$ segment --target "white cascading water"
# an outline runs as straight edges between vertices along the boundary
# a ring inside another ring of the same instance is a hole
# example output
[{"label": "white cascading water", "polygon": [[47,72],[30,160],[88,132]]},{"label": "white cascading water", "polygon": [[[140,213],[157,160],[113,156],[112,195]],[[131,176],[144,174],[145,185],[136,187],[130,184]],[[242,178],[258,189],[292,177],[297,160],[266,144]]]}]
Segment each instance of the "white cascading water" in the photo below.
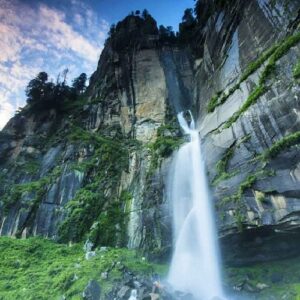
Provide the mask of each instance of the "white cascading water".
[{"label": "white cascading water", "polygon": [[175,290],[191,293],[195,299],[207,300],[216,299],[224,299],[221,282],[220,266],[218,256],[218,249],[213,214],[206,177],[204,163],[201,152],[200,143],[200,137],[193,120],[188,124],[182,112],[178,116],[179,123],[184,132],[190,136],[190,142],[183,145],[179,150],[176,155],[169,177],[168,191],[173,208],[173,216],[175,247],[169,273],[168,280]]}]

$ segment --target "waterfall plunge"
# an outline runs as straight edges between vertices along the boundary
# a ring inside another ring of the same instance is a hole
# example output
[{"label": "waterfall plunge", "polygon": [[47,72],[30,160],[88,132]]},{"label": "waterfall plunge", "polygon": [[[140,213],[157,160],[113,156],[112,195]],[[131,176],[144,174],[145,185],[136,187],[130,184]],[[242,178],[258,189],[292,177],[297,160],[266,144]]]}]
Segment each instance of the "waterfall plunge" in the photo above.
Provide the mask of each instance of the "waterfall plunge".
[{"label": "waterfall plunge", "polygon": [[175,157],[172,169],[169,176],[169,184],[168,191],[173,208],[173,219],[175,239],[176,242],[169,274],[168,280],[174,289],[191,293],[195,299],[207,300],[223,298],[217,246],[213,215],[205,173],[205,169],[200,146],[200,138],[193,121],[189,125],[185,119],[183,113],[179,113],[178,118],[181,127],[186,134],[190,135],[190,142],[181,147]]}]

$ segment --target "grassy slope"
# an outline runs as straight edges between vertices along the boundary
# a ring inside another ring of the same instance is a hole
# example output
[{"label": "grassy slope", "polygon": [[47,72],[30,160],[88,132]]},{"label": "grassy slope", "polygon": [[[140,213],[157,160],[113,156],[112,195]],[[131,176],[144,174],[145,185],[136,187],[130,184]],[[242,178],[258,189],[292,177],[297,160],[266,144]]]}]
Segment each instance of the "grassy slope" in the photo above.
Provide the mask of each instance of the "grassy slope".
[{"label": "grassy slope", "polygon": [[121,272],[115,267],[109,272],[109,276],[107,280],[101,279],[101,273],[111,268],[114,262],[120,262],[134,272],[145,274],[157,273],[162,274],[166,271],[166,267],[150,264],[143,260],[141,256],[132,251],[125,249],[111,249],[108,251],[99,253],[94,257],[89,260],[85,260],[82,244],[76,244],[72,246],[61,245],[48,240],[37,238],[31,238],[26,240],[22,240],[0,237],[0,300],[12,299],[41,300],[61,299],[64,294],[68,299],[82,299],[81,294],[90,279],[96,279],[100,284],[104,292],[109,290],[115,280],[121,277]]},{"label": "grassy slope", "polygon": [[[7,300],[23,299],[30,300],[59,300],[64,294],[68,299],[81,299],[82,292],[90,279],[96,279],[100,284],[104,293],[110,290],[114,282],[121,278],[121,273],[117,267],[111,268],[113,263],[120,262],[136,274],[148,274],[157,273],[163,275],[167,272],[166,265],[155,265],[143,260],[136,252],[125,249],[110,249],[105,252],[97,251],[97,255],[89,260],[85,260],[82,244],[77,244],[70,246],[63,245],[41,238],[32,238],[25,240],[13,239],[5,237],[0,237],[0,300]],[[287,299],[300,299],[300,258],[277,261],[239,268],[225,268],[225,285],[232,286],[238,284],[247,278],[253,287],[258,283],[265,283],[270,287],[258,293],[251,294],[249,299],[281,299],[283,295],[287,295]],[[276,283],[272,283],[273,274],[281,274],[282,280]],[[108,280],[101,279],[101,273],[110,269]]]}]

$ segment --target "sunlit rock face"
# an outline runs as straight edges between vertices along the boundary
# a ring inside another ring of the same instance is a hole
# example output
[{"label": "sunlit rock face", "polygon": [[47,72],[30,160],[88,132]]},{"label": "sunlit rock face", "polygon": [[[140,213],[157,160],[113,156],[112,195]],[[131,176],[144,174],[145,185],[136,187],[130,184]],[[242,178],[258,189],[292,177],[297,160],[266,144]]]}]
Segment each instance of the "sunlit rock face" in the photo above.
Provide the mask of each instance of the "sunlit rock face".
[{"label": "sunlit rock face", "polygon": [[[60,228],[76,206],[79,212],[74,228],[81,222],[82,211],[93,217],[75,238],[90,236],[98,243],[104,243],[101,236],[112,236],[106,243],[144,248],[155,257],[166,258],[172,241],[169,206],[165,192],[165,178],[169,168],[172,152],[176,149],[180,131],[173,126],[175,116],[179,111],[191,109],[197,117],[209,181],[216,207],[217,222],[226,260],[237,263],[270,259],[295,253],[297,248],[299,217],[299,151],[291,135],[300,130],[299,80],[294,77],[293,70],[299,59],[300,47],[298,42],[288,40],[288,36],[296,36],[299,31],[299,1],[259,1],[207,1],[201,1],[203,16],[191,40],[179,45],[161,42],[155,20],[151,18],[147,22],[140,17],[130,15],[117,25],[117,34],[107,42],[83,100],[64,113],[53,111],[33,115],[27,107],[7,124],[0,136],[0,163],[1,235],[42,235],[59,239],[62,232]],[[95,190],[89,199],[101,199],[94,202],[96,213],[78,205],[92,183]],[[15,192],[6,194],[14,184],[23,185]],[[115,141],[117,149],[124,149],[126,153],[121,154],[112,147],[111,140]],[[105,223],[115,219],[116,225],[108,229]],[[277,147],[269,156],[265,151],[273,145]],[[273,63],[267,76],[265,69],[272,59]],[[75,233],[65,230],[66,239]]]}]

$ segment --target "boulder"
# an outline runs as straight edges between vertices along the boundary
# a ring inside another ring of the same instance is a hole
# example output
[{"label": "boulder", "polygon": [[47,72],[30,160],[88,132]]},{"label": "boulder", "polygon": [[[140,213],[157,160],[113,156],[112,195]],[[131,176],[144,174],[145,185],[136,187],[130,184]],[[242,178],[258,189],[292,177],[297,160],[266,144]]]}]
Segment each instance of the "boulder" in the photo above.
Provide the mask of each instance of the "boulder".
[{"label": "boulder", "polygon": [[84,291],[82,295],[84,300],[100,300],[101,290],[101,288],[99,284],[96,280],[90,280]]}]

